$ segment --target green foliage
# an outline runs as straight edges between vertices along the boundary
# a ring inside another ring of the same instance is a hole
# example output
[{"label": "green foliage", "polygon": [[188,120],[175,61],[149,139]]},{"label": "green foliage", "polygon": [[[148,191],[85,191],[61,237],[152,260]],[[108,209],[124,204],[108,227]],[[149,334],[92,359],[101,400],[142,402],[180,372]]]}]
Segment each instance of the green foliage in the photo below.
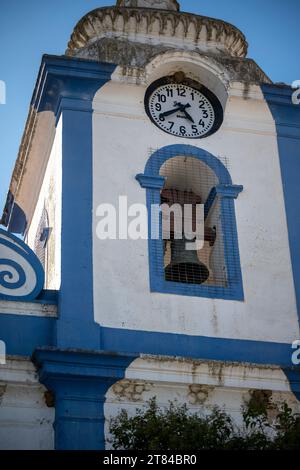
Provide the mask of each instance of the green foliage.
[{"label": "green foliage", "polygon": [[240,449],[251,450],[280,449],[300,449],[300,417],[293,414],[291,409],[284,402],[278,411],[271,425],[268,419],[268,409],[270,409],[270,392],[253,392],[249,401],[242,409],[244,424],[241,429],[236,428],[230,416],[216,406],[207,416],[189,412],[186,405],[180,405],[170,402],[168,408],[164,409],[159,408],[155,397],[151,399],[143,409],[138,409],[135,416],[130,418],[126,410],[122,410],[110,423],[111,442],[114,449],[135,450],[159,450],[164,451],[175,450],[230,449],[235,450]]},{"label": "green foliage", "polygon": [[243,408],[243,417],[246,427],[252,429],[257,428],[262,431],[269,426],[268,415],[268,410],[271,405],[270,401],[271,395],[271,391],[259,390],[255,390],[250,394],[250,398],[247,404]]},{"label": "green foliage", "polygon": [[277,433],[273,443],[273,448],[278,449],[300,450],[300,415],[293,415],[292,411],[285,402],[281,406],[280,411],[278,415],[276,425],[275,424]]}]

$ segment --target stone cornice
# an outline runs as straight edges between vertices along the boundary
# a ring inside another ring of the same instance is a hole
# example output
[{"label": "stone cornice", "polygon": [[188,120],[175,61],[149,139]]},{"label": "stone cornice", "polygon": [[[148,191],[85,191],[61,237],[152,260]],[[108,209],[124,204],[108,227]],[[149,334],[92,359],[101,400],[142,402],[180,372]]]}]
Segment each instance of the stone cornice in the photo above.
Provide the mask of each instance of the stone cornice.
[{"label": "stone cornice", "polygon": [[234,26],[221,20],[192,14],[172,11],[138,8],[110,7],[104,7],[92,11],[83,17],[76,26],[69,42],[66,54],[73,56],[94,43],[97,39],[115,36],[119,37],[144,36],[157,39],[160,45],[177,40],[181,41],[183,48],[190,43],[194,49],[202,50],[212,48],[233,57],[246,57],[248,45],[244,35]]},{"label": "stone cornice", "polygon": [[122,7],[132,7],[136,8],[136,7],[160,9],[172,11],[178,11],[180,10],[180,6],[177,0],[117,0],[116,5]]}]

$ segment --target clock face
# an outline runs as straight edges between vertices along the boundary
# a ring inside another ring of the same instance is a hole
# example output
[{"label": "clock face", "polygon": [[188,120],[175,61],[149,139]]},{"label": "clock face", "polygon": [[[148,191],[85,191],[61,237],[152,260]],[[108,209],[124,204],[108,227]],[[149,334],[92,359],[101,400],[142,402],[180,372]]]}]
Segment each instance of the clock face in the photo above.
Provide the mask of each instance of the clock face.
[{"label": "clock face", "polygon": [[178,83],[172,82],[171,78],[159,80],[150,86],[146,93],[145,102],[146,112],[155,125],[164,131],[177,137],[192,138],[202,138],[211,134],[217,130],[221,124],[223,116],[222,106],[216,97],[204,87],[198,84],[193,85],[186,82]]}]

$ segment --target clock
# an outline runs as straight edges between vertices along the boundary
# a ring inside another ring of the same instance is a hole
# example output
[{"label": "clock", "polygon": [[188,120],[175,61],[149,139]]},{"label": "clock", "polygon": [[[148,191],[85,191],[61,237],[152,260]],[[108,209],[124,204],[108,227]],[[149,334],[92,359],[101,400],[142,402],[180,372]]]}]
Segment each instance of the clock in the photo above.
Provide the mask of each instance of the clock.
[{"label": "clock", "polygon": [[223,119],[223,109],[221,104],[217,97],[205,87],[201,84],[192,80],[184,79],[179,82],[175,80],[175,77],[166,77],[154,82],[148,89],[145,96],[145,109],[148,116],[155,125],[165,132],[177,137],[196,139],[202,138],[210,135],[217,131],[222,123]]}]

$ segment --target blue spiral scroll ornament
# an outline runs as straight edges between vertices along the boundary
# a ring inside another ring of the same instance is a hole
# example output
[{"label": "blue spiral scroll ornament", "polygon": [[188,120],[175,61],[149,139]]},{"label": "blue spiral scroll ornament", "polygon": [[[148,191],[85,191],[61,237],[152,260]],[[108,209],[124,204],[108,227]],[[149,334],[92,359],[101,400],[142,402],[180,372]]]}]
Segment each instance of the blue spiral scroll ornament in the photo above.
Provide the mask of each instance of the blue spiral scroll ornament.
[{"label": "blue spiral scroll ornament", "polygon": [[43,288],[44,284],[44,270],[39,260],[33,251],[21,240],[10,233],[0,229],[0,300],[27,301],[31,301],[35,300]]}]

